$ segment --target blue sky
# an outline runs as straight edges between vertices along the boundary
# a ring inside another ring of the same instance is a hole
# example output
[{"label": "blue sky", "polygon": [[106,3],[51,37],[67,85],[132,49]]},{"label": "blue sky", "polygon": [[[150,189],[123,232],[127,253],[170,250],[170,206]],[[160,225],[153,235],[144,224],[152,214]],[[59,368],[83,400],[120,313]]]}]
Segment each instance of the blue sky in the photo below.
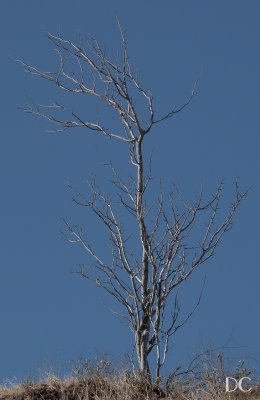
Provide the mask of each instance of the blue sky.
[{"label": "blue sky", "polygon": [[169,369],[188,360],[194,354],[210,345],[232,347],[234,357],[259,356],[259,284],[260,276],[258,250],[260,217],[257,211],[260,198],[259,173],[259,120],[260,66],[259,45],[260,31],[259,20],[260,6],[258,1],[184,1],[166,0],[160,3],[156,1],[68,1],[10,0],[1,2],[0,24],[1,36],[1,137],[0,156],[1,194],[0,311],[1,321],[0,360],[0,382],[15,376],[19,379],[38,373],[51,365],[58,372],[63,373],[69,360],[80,356],[93,358],[107,352],[114,360],[121,360],[126,352],[132,348],[127,328],[108,311],[109,298],[90,283],[71,273],[85,258],[83,251],[64,242],[60,237],[61,223],[58,215],[67,216],[71,221],[91,224],[94,239],[99,239],[98,226],[73,204],[64,181],[68,180],[84,191],[93,171],[102,183],[104,162],[113,159],[120,169],[124,163],[124,156],[119,147],[104,139],[84,131],[76,131],[62,135],[45,133],[46,123],[16,109],[31,98],[45,103],[52,102],[57,94],[53,87],[24,73],[21,67],[13,62],[11,58],[23,58],[39,67],[50,68],[55,65],[54,52],[44,33],[46,29],[54,33],[61,30],[65,36],[75,39],[79,33],[88,39],[94,35],[113,53],[119,44],[115,16],[120,19],[127,36],[131,62],[137,68],[142,83],[153,92],[159,110],[168,109],[172,103],[180,104],[190,92],[194,80],[199,76],[198,95],[187,110],[153,132],[149,140],[149,148],[153,153],[155,178],[163,177],[166,188],[174,180],[190,200],[202,182],[206,192],[211,192],[222,177],[225,183],[224,204],[228,204],[235,178],[239,175],[242,186],[253,185],[247,200],[240,209],[232,230],[225,238],[215,258],[201,269],[188,283],[183,300],[183,308],[188,307],[196,297],[205,275],[207,279],[202,302],[193,318],[174,339],[168,365]]}]

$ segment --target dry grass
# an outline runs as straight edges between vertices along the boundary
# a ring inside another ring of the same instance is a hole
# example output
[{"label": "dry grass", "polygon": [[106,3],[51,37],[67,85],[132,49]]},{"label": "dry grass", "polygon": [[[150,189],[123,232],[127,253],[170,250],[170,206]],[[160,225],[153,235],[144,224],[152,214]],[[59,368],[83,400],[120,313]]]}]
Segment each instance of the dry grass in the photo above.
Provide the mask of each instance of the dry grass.
[{"label": "dry grass", "polygon": [[155,387],[150,387],[139,381],[133,380],[131,381],[97,377],[89,377],[88,379],[70,378],[61,380],[54,377],[50,377],[44,381],[39,383],[26,383],[13,386],[9,388],[0,387],[0,398],[7,400],[157,400],[161,399],[168,400],[222,400],[226,399],[231,400],[243,400],[247,399],[256,400],[260,400],[260,385],[256,386],[251,392],[247,393],[238,392],[229,394],[225,392],[224,383],[220,384],[213,381],[202,382],[196,386],[184,384],[180,381],[176,381],[172,388],[167,393]]},{"label": "dry grass", "polygon": [[[181,379],[174,376],[161,383],[161,387],[151,386],[139,377],[134,375],[128,371],[119,374],[111,368],[111,363],[107,361],[101,361],[93,367],[88,361],[76,367],[72,372],[72,376],[65,379],[61,379],[53,375],[49,374],[40,382],[28,382],[0,387],[0,400],[110,400],[247,400],[260,400],[260,382],[255,382],[252,390],[247,393],[237,391],[233,393],[225,393],[225,373],[223,364],[221,358],[221,362],[213,365],[208,362],[203,365],[203,369],[199,373],[193,370]],[[252,372],[244,369],[236,370],[237,378]]]}]

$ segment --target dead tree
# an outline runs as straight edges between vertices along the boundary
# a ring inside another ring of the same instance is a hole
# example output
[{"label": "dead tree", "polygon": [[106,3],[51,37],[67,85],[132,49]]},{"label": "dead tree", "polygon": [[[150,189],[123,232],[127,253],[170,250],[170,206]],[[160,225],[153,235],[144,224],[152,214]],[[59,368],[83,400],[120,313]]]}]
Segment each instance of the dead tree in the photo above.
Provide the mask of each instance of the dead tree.
[{"label": "dead tree", "polygon": [[[99,190],[94,180],[90,186],[91,194],[89,200],[78,192],[75,201],[91,210],[102,223],[107,231],[112,250],[112,258],[108,261],[102,258],[94,247],[86,237],[81,226],[74,226],[64,219],[67,240],[72,243],[80,243],[94,260],[93,275],[83,268],[80,272],[83,277],[92,276],[97,284],[114,297],[124,310],[123,315],[127,320],[130,328],[133,333],[138,366],[142,373],[159,378],[169,350],[169,341],[173,334],[189,319],[193,311],[180,322],[179,318],[180,306],[178,301],[177,290],[182,283],[188,280],[195,270],[213,256],[224,235],[231,227],[236,212],[241,202],[246,197],[246,192],[240,192],[236,182],[234,197],[225,216],[218,216],[223,184],[219,184],[214,194],[204,203],[201,192],[190,205],[183,201],[177,191],[169,194],[166,202],[162,190],[156,199],[147,198],[147,189],[153,179],[143,152],[146,138],[152,129],[184,110],[195,96],[196,83],[185,103],[178,107],[173,107],[163,115],[157,115],[152,94],[143,88],[129,61],[126,39],[119,24],[122,43],[121,53],[115,61],[111,60],[98,41],[94,39],[88,49],[80,43],[75,43],[59,35],[47,34],[52,42],[59,60],[59,65],[56,72],[43,71],[19,59],[27,72],[49,81],[63,91],[97,99],[106,104],[117,117],[118,129],[99,120],[89,119],[65,105],[57,102],[47,106],[39,105],[26,107],[24,110],[47,120],[55,126],[55,132],[79,127],[98,132],[109,138],[124,142],[129,150],[129,155],[134,175],[129,174],[129,180],[125,181],[111,163],[110,167],[114,177],[113,184],[117,192],[120,204],[126,212],[134,218],[136,226],[136,237],[140,247],[132,252],[122,221],[118,216],[116,204]],[[204,230],[194,242],[191,233],[202,217]],[[155,372],[151,374],[148,359],[151,353],[155,354]],[[142,98],[144,102],[141,111],[136,104],[136,98]],[[157,203],[157,208],[150,208],[152,200]],[[74,63],[74,71],[70,71],[71,63]]]}]

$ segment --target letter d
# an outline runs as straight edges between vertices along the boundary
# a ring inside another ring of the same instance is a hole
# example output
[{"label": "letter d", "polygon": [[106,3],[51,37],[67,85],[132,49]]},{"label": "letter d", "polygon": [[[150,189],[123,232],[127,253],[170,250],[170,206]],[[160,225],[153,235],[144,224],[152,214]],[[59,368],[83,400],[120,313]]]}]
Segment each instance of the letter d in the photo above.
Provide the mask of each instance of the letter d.
[{"label": "letter d", "polygon": [[[238,387],[238,383],[236,379],[232,377],[226,377],[226,392],[230,392],[228,393],[232,392],[236,391],[236,390]],[[235,383],[235,387],[232,389],[230,389],[230,381],[233,381]]]}]

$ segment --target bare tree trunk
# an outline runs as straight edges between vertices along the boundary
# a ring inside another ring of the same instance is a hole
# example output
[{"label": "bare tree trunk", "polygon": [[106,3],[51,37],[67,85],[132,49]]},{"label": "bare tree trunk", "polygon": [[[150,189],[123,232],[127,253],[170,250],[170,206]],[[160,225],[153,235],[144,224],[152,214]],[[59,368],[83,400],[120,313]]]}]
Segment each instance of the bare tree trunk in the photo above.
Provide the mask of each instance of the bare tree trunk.
[{"label": "bare tree trunk", "polygon": [[144,135],[141,129],[139,129],[140,135],[136,144],[137,175],[137,188],[136,205],[137,219],[140,231],[140,237],[142,248],[142,279],[141,284],[142,304],[141,302],[142,313],[141,324],[139,328],[140,353],[139,366],[142,373],[148,375],[150,374],[148,360],[148,345],[150,326],[150,320],[148,312],[148,294],[149,272],[149,251],[147,230],[145,225],[143,207],[144,181],[144,170],[142,148],[142,143]]}]

